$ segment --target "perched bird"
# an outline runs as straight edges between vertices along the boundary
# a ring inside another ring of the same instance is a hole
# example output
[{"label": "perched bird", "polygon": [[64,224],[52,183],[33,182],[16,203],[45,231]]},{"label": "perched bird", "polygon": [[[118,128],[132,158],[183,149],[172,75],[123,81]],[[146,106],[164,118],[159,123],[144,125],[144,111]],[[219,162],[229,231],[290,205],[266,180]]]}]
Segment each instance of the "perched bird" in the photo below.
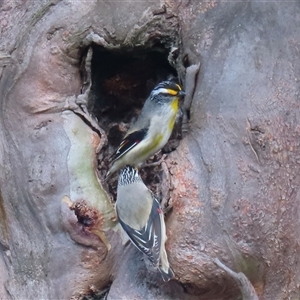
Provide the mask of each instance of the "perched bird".
[{"label": "perched bird", "polygon": [[138,167],[147,159],[153,155],[159,150],[164,147],[171,135],[174,125],[179,107],[179,100],[184,97],[185,93],[179,85],[171,81],[163,81],[156,86],[152,91],[150,95],[147,99],[141,112],[136,122],[132,125],[114,154],[112,156],[112,164],[106,176],[107,179],[111,174],[128,165]]},{"label": "perched bird", "polygon": [[143,253],[148,257],[154,266],[158,268],[164,281],[168,281],[174,277],[174,274],[171,268],[170,268],[165,247],[165,243],[167,239],[163,212],[158,201],[149,189],[145,185],[136,168],[127,165],[125,168],[121,170],[118,182],[116,208],[117,215],[120,223],[125,232],[127,233],[132,243]]}]

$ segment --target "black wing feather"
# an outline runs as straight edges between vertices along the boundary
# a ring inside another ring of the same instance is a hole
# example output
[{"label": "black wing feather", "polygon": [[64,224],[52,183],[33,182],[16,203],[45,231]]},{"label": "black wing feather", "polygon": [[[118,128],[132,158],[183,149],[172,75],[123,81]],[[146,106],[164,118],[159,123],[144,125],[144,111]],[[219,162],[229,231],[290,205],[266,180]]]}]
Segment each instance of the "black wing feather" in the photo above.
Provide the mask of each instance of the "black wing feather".
[{"label": "black wing feather", "polygon": [[131,133],[123,139],[121,143],[118,148],[112,156],[111,159],[114,161],[120,158],[134,147],[141,141],[142,141],[147,134],[148,129],[141,129],[143,130],[135,131]]},{"label": "black wing feather", "polygon": [[160,214],[162,214],[159,202],[154,197],[151,213],[148,221],[146,225],[140,230],[136,230],[132,228],[124,223],[119,219],[119,221],[122,227],[128,235],[133,244],[143,253],[149,258],[153,265],[157,267],[159,263],[161,243],[161,221]]}]

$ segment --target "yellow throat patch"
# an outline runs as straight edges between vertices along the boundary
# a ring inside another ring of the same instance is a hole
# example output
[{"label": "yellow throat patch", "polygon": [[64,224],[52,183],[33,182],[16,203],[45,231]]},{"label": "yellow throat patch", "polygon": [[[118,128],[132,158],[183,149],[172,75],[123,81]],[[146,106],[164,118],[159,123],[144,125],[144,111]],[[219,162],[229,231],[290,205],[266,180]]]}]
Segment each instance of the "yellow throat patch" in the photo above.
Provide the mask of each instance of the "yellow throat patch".
[{"label": "yellow throat patch", "polygon": [[177,96],[173,102],[172,100],[171,106],[174,111],[177,112],[177,111],[179,107],[179,99]]}]

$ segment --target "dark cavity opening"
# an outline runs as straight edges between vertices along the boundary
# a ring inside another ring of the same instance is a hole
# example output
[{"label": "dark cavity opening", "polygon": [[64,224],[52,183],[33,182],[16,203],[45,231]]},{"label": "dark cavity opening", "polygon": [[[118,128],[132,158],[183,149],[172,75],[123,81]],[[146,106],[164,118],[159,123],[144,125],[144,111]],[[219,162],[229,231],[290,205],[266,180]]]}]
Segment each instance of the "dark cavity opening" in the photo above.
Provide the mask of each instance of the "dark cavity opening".
[{"label": "dark cavity opening", "polygon": [[158,46],[147,49],[141,49],[126,51],[122,50],[107,50],[95,45],[93,47],[92,70],[92,84],[91,93],[89,101],[89,108],[93,115],[97,117],[102,128],[108,132],[109,143],[115,146],[121,141],[117,131],[123,128],[115,128],[116,124],[125,123],[130,123],[133,118],[137,116],[150,92],[158,82],[165,80],[171,75],[176,76],[176,70],[168,63],[168,50],[162,46]]},{"label": "dark cavity opening", "polygon": [[[156,84],[171,77],[177,77],[177,72],[169,63],[168,59],[169,51],[164,45],[159,44],[150,48],[123,50],[108,50],[97,45],[93,45],[93,55],[91,63],[91,73],[92,85],[89,97],[89,110],[98,120],[100,127],[105,130],[108,140],[108,147],[102,150],[99,156],[99,171],[104,177],[109,165],[109,158],[116,149],[130,126],[136,119],[140,112],[146,99]],[[157,183],[159,179],[154,179],[156,170],[151,172],[142,170],[142,175],[148,182]],[[110,192],[114,193],[116,181],[112,180],[109,185]]]}]

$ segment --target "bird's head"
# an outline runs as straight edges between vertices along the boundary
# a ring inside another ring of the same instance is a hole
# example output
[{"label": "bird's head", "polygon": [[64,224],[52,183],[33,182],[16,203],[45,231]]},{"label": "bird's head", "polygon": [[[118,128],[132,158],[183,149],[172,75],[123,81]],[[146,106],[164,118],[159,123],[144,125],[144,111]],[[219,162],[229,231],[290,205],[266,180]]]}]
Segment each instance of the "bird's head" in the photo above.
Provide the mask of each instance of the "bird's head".
[{"label": "bird's head", "polygon": [[182,89],[180,85],[175,83],[172,81],[164,81],[160,83],[152,90],[152,91],[150,95],[150,100],[154,102],[161,105],[172,102],[176,99],[181,99],[185,96],[185,92]]},{"label": "bird's head", "polygon": [[119,176],[118,183],[119,186],[122,186],[142,181],[137,168],[130,166],[127,165],[127,166],[122,169]]}]

